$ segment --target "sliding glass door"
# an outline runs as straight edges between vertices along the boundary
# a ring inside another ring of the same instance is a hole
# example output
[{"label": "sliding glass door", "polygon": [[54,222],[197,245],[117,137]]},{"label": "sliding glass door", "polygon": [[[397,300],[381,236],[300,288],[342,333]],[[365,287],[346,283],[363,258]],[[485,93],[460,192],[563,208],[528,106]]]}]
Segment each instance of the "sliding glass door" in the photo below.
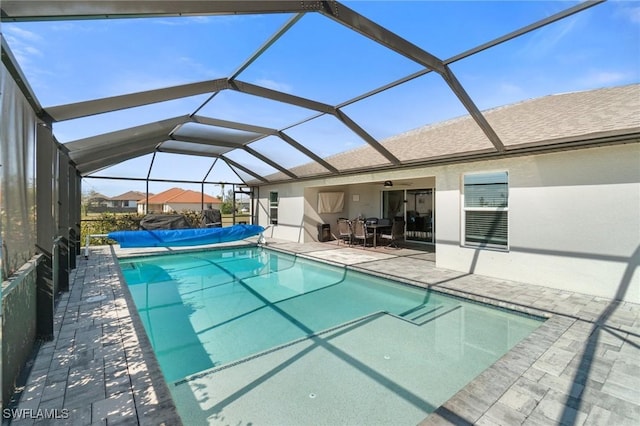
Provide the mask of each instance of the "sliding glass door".
[{"label": "sliding glass door", "polygon": [[433,189],[429,188],[430,189],[406,190],[406,230],[405,237],[407,241],[434,243],[434,199]]},{"label": "sliding glass door", "polygon": [[392,219],[396,218],[400,218],[404,219],[404,190],[392,190],[390,191],[384,191],[382,198],[383,201],[382,206],[382,217]]},{"label": "sliding glass door", "polygon": [[405,220],[405,239],[409,241],[429,243],[434,243],[434,238],[435,224],[434,217],[435,205],[434,191],[431,187],[426,189],[410,190],[399,190],[383,191],[382,196],[382,217],[391,219],[396,218],[401,218]]}]

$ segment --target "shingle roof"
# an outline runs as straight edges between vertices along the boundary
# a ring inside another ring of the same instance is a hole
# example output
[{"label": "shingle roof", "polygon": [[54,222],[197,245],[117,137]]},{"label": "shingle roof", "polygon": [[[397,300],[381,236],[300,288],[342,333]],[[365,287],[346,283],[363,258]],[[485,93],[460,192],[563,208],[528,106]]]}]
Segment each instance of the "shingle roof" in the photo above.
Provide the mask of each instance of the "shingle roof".
[{"label": "shingle roof", "polygon": [[[120,200],[124,201],[133,200],[139,200],[146,199],[146,193],[141,192],[137,191],[129,191],[127,192],[110,198],[110,200],[114,201],[118,201]],[[149,195],[151,196],[155,195],[150,193]]]},{"label": "shingle roof", "polygon": [[[194,203],[192,204],[201,203],[203,194],[199,192],[175,187],[149,197],[149,204],[181,203]],[[217,198],[212,197],[204,193],[204,203],[221,203],[221,201]],[[146,204],[146,198],[139,201],[142,204]]]},{"label": "shingle roof", "polygon": [[110,198],[100,193],[94,192],[96,193],[90,194],[89,201],[102,200],[110,200]]},{"label": "shingle roof", "polygon": [[[550,95],[484,111],[483,114],[502,141],[507,150],[529,146],[556,145],[611,134],[640,133],[640,84],[624,86],[587,91]],[[443,122],[415,129],[386,139],[381,143],[403,162],[417,162],[468,153],[495,152],[494,147],[470,115]],[[353,170],[384,165],[386,161],[369,145],[327,157],[328,162],[340,169],[345,168]],[[303,177],[318,174],[318,167],[314,162],[290,169],[297,175]],[[288,179],[284,174],[278,173],[267,177],[270,181]]]}]

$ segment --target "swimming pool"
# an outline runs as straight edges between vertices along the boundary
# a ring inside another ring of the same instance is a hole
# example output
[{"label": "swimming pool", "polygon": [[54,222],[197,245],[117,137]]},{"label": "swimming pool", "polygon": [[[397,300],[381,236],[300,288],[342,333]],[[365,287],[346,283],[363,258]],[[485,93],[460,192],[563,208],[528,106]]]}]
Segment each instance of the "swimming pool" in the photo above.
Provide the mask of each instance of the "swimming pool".
[{"label": "swimming pool", "polygon": [[[180,414],[190,422],[247,421],[248,414],[255,423],[291,423],[296,416],[322,416],[320,423],[332,423],[328,410],[343,420],[358,404],[382,423],[387,412],[400,413],[415,424],[436,408],[540,325],[540,319],[494,308],[353,271],[257,247],[248,247],[124,259],[120,260],[121,269],[164,374],[170,386]],[[355,403],[352,392],[363,392],[366,397]],[[280,409],[265,409],[266,402],[270,408],[277,403]]]}]

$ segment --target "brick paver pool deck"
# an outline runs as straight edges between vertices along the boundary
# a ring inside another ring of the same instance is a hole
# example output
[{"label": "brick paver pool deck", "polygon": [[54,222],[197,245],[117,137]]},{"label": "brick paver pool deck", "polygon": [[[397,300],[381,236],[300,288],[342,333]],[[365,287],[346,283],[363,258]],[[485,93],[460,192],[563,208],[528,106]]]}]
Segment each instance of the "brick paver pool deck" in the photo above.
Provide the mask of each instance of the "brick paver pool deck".
[{"label": "brick paver pool deck", "polygon": [[[491,304],[549,317],[544,324],[420,423],[424,425],[456,424],[503,425],[636,425],[640,423],[640,305],[436,268],[433,253],[408,249],[389,250],[382,248],[364,250],[331,243],[295,243],[268,241],[270,248],[370,272]],[[115,246],[92,247],[88,260],[78,256],[77,268],[72,272],[70,290],[61,296],[55,312],[55,340],[43,343],[30,366],[31,371],[15,408],[31,410],[46,409],[69,415],[65,420],[13,419],[12,424],[18,426],[34,424],[113,425],[176,425],[181,423],[140,321],[132,306],[128,291],[122,284],[112,253],[136,253],[132,250],[120,250]],[[619,292],[625,292],[627,283],[621,282]],[[630,280],[634,270],[625,275]]]}]

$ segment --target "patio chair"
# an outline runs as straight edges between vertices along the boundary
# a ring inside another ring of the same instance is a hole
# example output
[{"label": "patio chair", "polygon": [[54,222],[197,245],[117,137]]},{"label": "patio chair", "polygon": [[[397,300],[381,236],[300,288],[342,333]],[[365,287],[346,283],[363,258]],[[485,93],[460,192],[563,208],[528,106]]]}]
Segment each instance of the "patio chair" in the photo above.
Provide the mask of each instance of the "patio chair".
[{"label": "patio chair", "polygon": [[361,219],[356,219],[353,223],[353,238],[357,241],[362,240],[363,246],[365,249],[368,240],[372,239],[373,235],[368,232],[365,221]]},{"label": "patio chair", "polygon": [[387,248],[400,248],[397,243],[403,239],[405,224],[404,220],[394,219],[389,233],[382,233],[379,237],[384,240],[388,240]]},{"label": "patio chair", "polygon": [[337,240],[339,245],[341,240],[343,243],[348,242],[350,247],[352,243],[353,235],[351,221],[345,218],[339,218],[337,222],[338,228],[338,236]]}]

